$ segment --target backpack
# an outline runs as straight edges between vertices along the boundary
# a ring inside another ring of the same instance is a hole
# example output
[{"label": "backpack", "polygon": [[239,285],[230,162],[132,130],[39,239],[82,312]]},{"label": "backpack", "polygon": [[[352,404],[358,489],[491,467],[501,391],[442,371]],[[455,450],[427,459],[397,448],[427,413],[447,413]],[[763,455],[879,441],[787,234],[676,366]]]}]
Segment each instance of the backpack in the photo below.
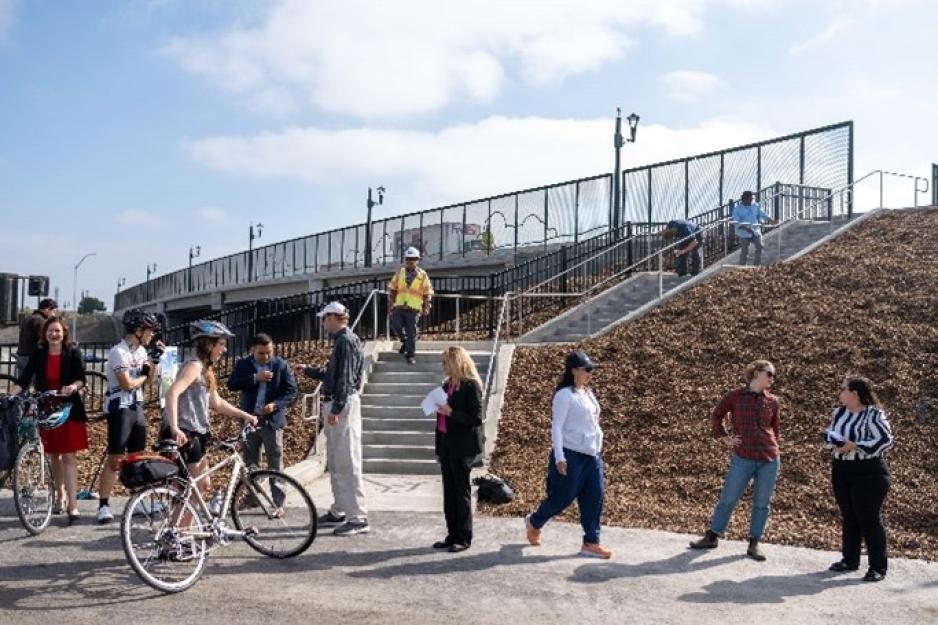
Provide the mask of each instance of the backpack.
[{"label": "backpack", "polygon": [[11,397],[0,398],[0,471],[8,471],[13,469],[18,451],[18,428],[23,412],[23,404]]},{"label": "backpack", "polygon": [[122,462],[119,477],[122,484],[130,490],[135,490],[151,484],[162,482],[179,474],[179,468],[174,461],[165,457],[151,454],[131,454]]},{"label": "backpack", "polygon": [[493,475],[484,475],[474,479],[473,483],[478,487],[477,494],[478,501],[496,504],[504,504],[513,500],[515,496],[514,491],[507,482]]}]

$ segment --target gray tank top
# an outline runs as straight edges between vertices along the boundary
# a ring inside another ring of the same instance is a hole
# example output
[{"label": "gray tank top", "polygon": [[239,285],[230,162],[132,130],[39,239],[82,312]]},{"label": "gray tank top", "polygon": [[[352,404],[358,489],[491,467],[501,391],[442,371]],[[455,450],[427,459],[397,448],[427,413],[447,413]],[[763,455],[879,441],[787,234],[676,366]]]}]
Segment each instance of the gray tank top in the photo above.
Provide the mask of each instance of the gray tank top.
[{"label": "gray tank top", "polygon": [[[177,415],[178,427],[187,430],[203,434],[207,433],[209,429],[209,393],[203,366],[199,379],[183,391],[179,397],[177,407]],[[185,364],[187,364],[195,359],[188,359]]]}]

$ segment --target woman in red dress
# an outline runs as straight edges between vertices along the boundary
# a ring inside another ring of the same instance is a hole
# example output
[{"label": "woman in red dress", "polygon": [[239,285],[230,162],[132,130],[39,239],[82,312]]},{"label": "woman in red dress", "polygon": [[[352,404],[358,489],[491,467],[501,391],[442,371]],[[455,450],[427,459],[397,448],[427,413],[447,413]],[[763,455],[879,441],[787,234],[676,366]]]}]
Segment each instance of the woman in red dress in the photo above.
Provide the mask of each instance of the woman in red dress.
[{"label": "woman in red dress", "polygon": [[39,347],[30,358],[15,386],[10,390],[15,394],[33,384],[36,391],[57,390],[70,398],[71,408],[68,418],[64,424],[52,430],[41,430],[40,434],[52,467],[56,490],[56,500],[55,509],[60,513],[67,508],[69,525],[79,520],[77,497],[78,476],[76,452],[88,449],[87,418],[79,392],[86,383],[84,364],[80,351],[69,346],[69,333],[65,324],[57,317],[50,317],[43,325]]}]

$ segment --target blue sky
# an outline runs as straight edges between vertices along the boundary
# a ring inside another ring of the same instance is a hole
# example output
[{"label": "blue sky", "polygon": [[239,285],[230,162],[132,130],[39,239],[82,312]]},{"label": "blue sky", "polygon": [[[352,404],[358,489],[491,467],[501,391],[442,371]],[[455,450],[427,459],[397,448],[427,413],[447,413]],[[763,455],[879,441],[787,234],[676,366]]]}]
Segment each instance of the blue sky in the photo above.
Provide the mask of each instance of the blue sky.
[{"label": "blue sky", "polygon": [[5,244],[0,247],[0,271],[49,274],[63,301],[71,298],[73,265],[85,252],[97,252],[82,266],[79,285],[110,304],[118,278],[143,282],[147,264],[156,262],[161,273],[186,266],[189,245],[202,246],[202,260],[246,249],[248,224],[260,220],[265,224],[262,244],[363,221],[365,188],[383,183],[389,190],[381,217],[611,170],[612,116],[617,105],[643,115],[638,142],[626,148],[625,166],[724,147],[848,119],[857,122],[857,175],[875,167],[924,174],[938,157],[938,100],[932,39],[938,4],[911,0],[691,0],[560,2],[365,2],[174,0],[111,2],[0,0],[0,204]]}]

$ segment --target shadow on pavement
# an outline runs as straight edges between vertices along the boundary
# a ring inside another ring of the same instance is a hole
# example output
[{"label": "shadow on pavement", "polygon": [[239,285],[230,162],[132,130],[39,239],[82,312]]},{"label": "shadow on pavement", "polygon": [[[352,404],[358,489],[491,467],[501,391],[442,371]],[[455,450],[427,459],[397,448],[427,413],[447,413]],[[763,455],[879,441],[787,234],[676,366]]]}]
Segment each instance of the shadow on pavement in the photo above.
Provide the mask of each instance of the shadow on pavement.
[{"label": "shadow on pavement", "polygon": [[568,579],[573,582],[586,583],[599,583],[619,578],[629,578],[653,575],[668,575],[685,573],[713,568],[728,563],[744,559],[745,555],[739,554],[707,559],[700,562],[694,562],[704,552],[687,550],[664,560],[643,562],[636,564],[629,564],[611,561],[587,564],[577,567]]},{"label": "shadow on pavement", "polygon": [[825,591],[864,583],[860,576],[844,577],[839,574],[825,571],[795,575],[759,576],[739,581],[723,580],[712,582],[704,586],[700,592],[688,593],[678,597],[679,601],[694,603],[782,604],[786,597],[815,595]]}]

